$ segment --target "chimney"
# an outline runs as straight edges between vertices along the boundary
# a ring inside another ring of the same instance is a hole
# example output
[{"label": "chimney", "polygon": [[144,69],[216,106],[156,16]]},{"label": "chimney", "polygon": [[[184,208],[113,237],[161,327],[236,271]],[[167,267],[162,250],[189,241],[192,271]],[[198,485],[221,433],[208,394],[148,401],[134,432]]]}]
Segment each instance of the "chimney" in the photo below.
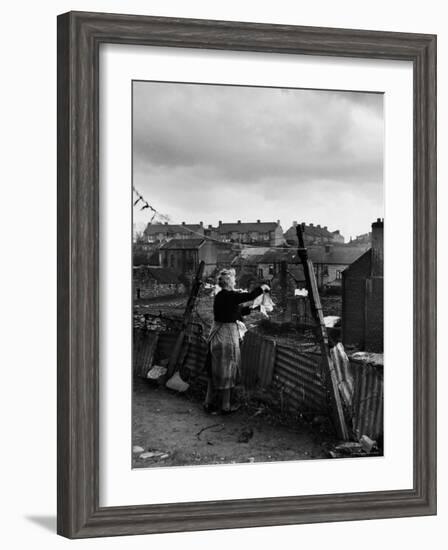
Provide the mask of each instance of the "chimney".
[{"label": "chimney", "polygon": [[260,220],[258,218],[257,221],[258,225],[260,222]]},{"label": "chimney", "polygon": [[320,224],[317,224],[317,228],[321,229],[319,228],[321,228]]},{"label": "chimney", "polygon": [[182,225],[185,226],[186,224],[186,222],[184,221],[182,221]]},{"label": "chimney", "polygon": [[220,227],[222,225],[222,221],[220,219],[219,224]]},{"label": "chimney", "polygon": [[241,224],[241,220],[238,220],[237,223],[240,224]]},{"label": "chimney", "polygon": [[372,223],[372,269],[371,276],[383,277],[384,248],[384,240],[383,236],[384,228],[384,220],[379,218],[378,218],[376,222]]},{"label": "chimney", "polygon": [[203,227],[203,221],[200,221],[200,226]]},{"label": "chimney", "polygon": [[293,221],[292,223],[293,227],[295,227],[299,224],[298,223],[297,221]]},{"label": "chimney", "polygon": [[277,220],[277,225],[280,225],[280,220]]},{"label": "chimney", "polygon": [[210,223],[208,226],[208,229],[213,229],[213,227]]},{"label": "chimney", "polygon": [[327,228],[329,227],[325,226],[322,228],[327,231],[329,229]]},{"label": "chimney", "polygon": [[314,227],[314,225],[315,224],[311,223],[310,222],[309,227]]},{"label": "chimney", "polygon": [[167,226],[168,224],[168,222],[163,223]]}]

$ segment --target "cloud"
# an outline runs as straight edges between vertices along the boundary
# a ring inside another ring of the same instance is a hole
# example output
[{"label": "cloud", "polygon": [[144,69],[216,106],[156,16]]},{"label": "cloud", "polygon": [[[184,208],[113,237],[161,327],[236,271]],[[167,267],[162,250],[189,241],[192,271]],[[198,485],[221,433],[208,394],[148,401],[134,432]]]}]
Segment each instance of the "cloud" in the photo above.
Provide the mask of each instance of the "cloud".
[{"label": "cloud", "polygon": [[196,216],[196,220],[209,217],[210,223],[217,223],[210,217],[212,212],[221,219],[258,219],[262,210],[270,220],[289,217],[294,207],[296,211],[308,204],[302,215],[306,221],[311,213],[320,218],[315,222],[330,225],[324,218],[335,203],[341,204],[339,228],[343,221],[352,234],[363,223],[362,231],[367,231],[372,219],[354,221],[350,230],[347,220],[355,217],[336,197],[346,197],[347,204],[370,204],[375,213],[374,219],[382,214],[383,128],[383,103],[381,94],[365,93],[146,82],[135,82],[133,90],[133,129],[134,183],[141,191],[145,191],[171,213],[184,218]]}]

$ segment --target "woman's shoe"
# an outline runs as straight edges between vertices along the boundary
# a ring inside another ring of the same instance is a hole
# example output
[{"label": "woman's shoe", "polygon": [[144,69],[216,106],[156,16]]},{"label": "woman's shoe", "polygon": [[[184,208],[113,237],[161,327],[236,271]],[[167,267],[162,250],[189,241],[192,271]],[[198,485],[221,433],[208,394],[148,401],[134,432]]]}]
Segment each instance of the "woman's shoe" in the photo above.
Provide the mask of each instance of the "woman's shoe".
[{"label": "woman's shoe", "polygon": [[212,404],[204,403],[203,406],[204,411],[209,414],[216,414],[216,409]]},{"label": "woman's shoe", "polygon": [[226,409],[222,409],[221,412],[222,415],[228,415],[233,413],[239,410],[241,406],[240,404],[234,404],[236,405],[232,405],[230,408]]}]

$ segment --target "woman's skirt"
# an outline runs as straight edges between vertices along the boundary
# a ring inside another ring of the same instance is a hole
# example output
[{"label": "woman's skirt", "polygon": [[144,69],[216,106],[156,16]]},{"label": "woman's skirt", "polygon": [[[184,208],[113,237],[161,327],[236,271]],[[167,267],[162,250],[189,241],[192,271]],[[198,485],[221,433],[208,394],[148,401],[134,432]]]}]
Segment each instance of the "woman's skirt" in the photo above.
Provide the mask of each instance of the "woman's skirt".
[{"label": "woman's skirt", "polygon": [[218,390],[229,389],[235,386],[237,378],[239,372],[240,358],[239,331],[236,323],[214,323],[210,333],[209,343],[211,358],[211,370],[210,375],[213,387]]}]

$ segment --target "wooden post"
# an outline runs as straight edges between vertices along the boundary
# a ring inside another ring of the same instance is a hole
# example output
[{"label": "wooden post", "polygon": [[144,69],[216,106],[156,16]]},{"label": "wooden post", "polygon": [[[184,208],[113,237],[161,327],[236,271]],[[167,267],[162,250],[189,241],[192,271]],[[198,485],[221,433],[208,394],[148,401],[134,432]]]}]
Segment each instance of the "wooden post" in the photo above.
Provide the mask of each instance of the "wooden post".
[{"label": "wooden post", "polygon": [[316,335],[319,342],[324,368],[327,389],[329,390],[331,407],[333,419],[338,436],[343,440],[348,440],[349,438],[347,427],[345,421],[336,375],[332,359],[330,354],[328,337],[323,314],[313,263],[309,260],[305,246],[303,235],[303,228],[302,224],[298,224],[296,228],[298,240],[298,254],[302,263],[311,309],[316,325]]},{"label": "wooden post", "polygon": [[279,278],[280,282],[280,288],[281,296],[280,300],[282,311],[282,320],[285,321],[287,312],[287,262],[283,260],[280,263],[280,268],[279,272],[280,276]]},{"label": "wooden post", "polygon": [[185,355],[181,353],[184,346],[184,342],[187,328],[191,320],[196,300],[202,283],[202,279],[205,266],[205,262],[201,261],[198,267],[183,316],[181,330],[178,336],[167,367],[166,379],[168,379],[174,374],[178,367],[179,359]]}]

